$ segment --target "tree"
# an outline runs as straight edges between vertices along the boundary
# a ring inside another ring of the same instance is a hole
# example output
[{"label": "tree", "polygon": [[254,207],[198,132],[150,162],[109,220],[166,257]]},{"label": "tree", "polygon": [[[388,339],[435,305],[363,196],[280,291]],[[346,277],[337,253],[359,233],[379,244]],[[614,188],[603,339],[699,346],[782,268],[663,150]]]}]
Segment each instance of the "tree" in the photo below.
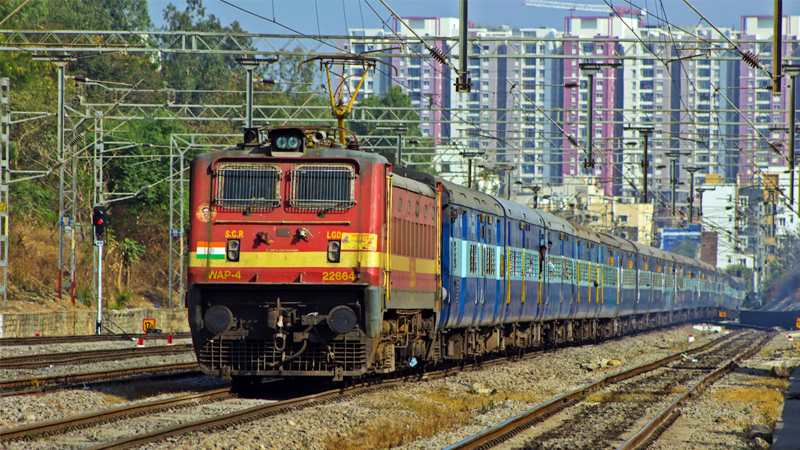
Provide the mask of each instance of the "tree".
[{"label": "tree", "polygon": [[[212,89],[221,90],[242,87],[234,81],[246,71],[229,56],[212,54],[171,54],[164,55],[162,62],[162,72],[169,87],[178,90],[199,90]],[[171,3],[164,9],[165,30],[188,32],[192,31],[226,33],[246,33],[235,20],[228,26],[222,26],[218,17],[212,14],[207,15],[202,0],[187,0],[185,10],[181,11]],[[177,102],[201,103],[212,94],[200,93],[184,93],[177,96]],[[236,50],[239,48],[232,42],[223,42],[219,48],[227,50]],[[252,48],[249,39],[239,38],[246,48]]]},{"label": "tree", "polygon": [[141,258],[146,252],[146,247],[133,240],[124,237],[123,242],[119,243],[120,252],[122,261],[118,275],[118,290],[121,290],[121,282],[123,267],[126,269],[125,285],[126,289],[129,289],[130,285],[130,272],[133,265],[139,262]]},{"label": "tree", "polygon": [[[169,207],[169,182],[164,180],[170,175],[169,158],[158,158],[154,155],[169,154],[170,138],[172,134],[186,133],[187,129],[180,122],[163,120],[139,120],[129,123],[126,138],[133,142],[150,144],[125,149],[115,152],[109,150],[105,176],[108,192],[137,192],[145,186],[156,185],[143,192],[132,201],[131,211],[135,213],[156,210],[167,211]],[[129,158],[132,156],[140,156],[140,158]]]},{"label": "tree", "polygon": [[[400,86],[394,85],[389,87],[386,94],[382,96],[374,95],[361,100],[354,106],[354,110],[359,107],[376,107],[390,110],[400,108],[413,108],[410,96],[404,94]],[[390,130],[379,130],[378,127],[392,127],[390,123],[380,124],[382,123],[351,121],[350,128],[359,136],[389,136],[395,134]],[[418,123],[419,119],[419,115],[417,114],[413,117],[407,123],[408,131],[403,134],[407,136],[420,136]]]}]

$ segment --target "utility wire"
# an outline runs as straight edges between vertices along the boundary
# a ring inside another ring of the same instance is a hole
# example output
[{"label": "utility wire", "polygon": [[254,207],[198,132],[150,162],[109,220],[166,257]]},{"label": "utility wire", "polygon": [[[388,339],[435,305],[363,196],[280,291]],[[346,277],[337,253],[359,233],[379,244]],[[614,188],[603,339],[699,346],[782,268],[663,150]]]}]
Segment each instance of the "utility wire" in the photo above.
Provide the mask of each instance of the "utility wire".
[{"label": "utility wire", "polygon": [[10,18],[14,15],[25,6],[25,5],[31,1],[32,0],[26,0],[7,16],[1,21],[0,22],[0,27],[4,23]]}]

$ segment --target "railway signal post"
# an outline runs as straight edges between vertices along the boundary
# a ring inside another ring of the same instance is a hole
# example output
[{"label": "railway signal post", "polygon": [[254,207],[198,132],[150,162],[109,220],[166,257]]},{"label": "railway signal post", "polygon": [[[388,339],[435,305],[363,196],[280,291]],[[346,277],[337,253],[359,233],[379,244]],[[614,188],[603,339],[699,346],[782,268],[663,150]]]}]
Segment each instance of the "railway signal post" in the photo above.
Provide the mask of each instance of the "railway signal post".
[{"label": "railway signal post", "polygon": [[95,241],[96,250],[98,258],[97,271],[97,313],[96,334],[102,334],[102,270],[103,240],[106,224],[107,226],[107,207],[100,205],[96,205],[93,209],[92,219]]}]

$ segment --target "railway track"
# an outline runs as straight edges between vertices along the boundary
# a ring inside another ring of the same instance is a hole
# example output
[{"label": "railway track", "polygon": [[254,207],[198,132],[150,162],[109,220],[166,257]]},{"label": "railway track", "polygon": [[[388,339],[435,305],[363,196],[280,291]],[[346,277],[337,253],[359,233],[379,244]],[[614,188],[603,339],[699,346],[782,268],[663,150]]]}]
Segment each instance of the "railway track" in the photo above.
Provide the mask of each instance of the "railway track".
[{"label": "railway track", "polygon": [[[540,350],[514,358],[501,357],[463,368],[449,367],[438,371],[421,374],[410,375],[387,381],[376,380],[348,387],[321,392],[245,409],[207,419],[174,425],[136,436],[127,437],[98,445],[92,448],[129,448],[192,432],[226,428],[234,425],[288,412],[294,410],[366,394],[380,390],[395,388],[414,381],[447,377],[463,371],[478,370],[483,368],[506,363],[511,359],[524,359],[543,354]],[[220,390],[207,393],[176,397],[171,399],[126,406],[38,424],[34,424],[7,430],[0,430],[0,436],[3,440],[24,439],[32,439],[111,422],[127,417],[135,417],[157,413],[164,410],[208,403],[231,396],[229,390]]]},{"label": "railway track", "polygon": [[[97,335],[67,336],[37,337],[7,338],[0,339],[0,347],[13,346],[38,345],[43,345],[67,343],[81,343],[111,341],[139,339],[150,340],[166,340],[169,334],[162,334],[150,333],[148,334],[131,334]],[[172,339],[185,339],[191,337],[190,333],[171,333]]]},{"label": "railway track", "polygon": [[33,368],[54,365],[83,364],[103,361],[127,359],[140,357],[179,354],[192,351],[191,345],[183,346],[162,346],[152,347],[86,351],[76,352],[51,353],[4,358],[0,358],[0,369],[14,369]]},{"label": "railway track", "polygon": [[189,363],[178,363],[117,369],[105,371],[90,372],[46,377],[34,377],[0,381],[0,397],[5,396],[39,393],[50,390],[77,387],[90,383],[96,384],[101,383],[138,380],[178,376],[201,375],[196,362]]},{"label": "railway track", "polygon": [[[739,331],[686,352],[679,352],[656,361],[614,374],[558,397],[449,447],[445,450],[467,450],[496,448],[533,449],[561,448],[588,449],[616,448],[630,450],[650,442],[674,420],[677,406],[699,388],[708,384],[734,366],[736,362],[754,353],[774,335],[768,334],[755,345],[751,345],[754,335],[765,335],[762,333]],[[651,409],[663,403],[670,403],[640,430],[636,426]],[[568,413],[560,414],[569,407]]]},{"label": "railway track", "polygon": [[[91,447],[97,449],[118,449],[129,448],[192,432],[226,428],[231,426],[304,408],[398,387],[413,381],[446,377],[467,370],[480,370],[481,368],[508,362],[508,359],[502,358],[461,369],[457,368],[448,368],[434,372],[401,377],[387,381],[377,380],[346,387],[306,395],[248,408],[225,414],[219,414],[206,419],[182,423],[133,436],[126,437]],[[34,439],[115,421],[123,418],[154,414],[166,410],[181,407],[187,407],[227,399],[232,395],[228,388],[204,393],[176,397],[172,399],[136,404],[53,421],[29,425],[0,431],[0,439],[5,440]]]},{"label": "railway track", "polygon": [[106,410],[89,413],[77,416],[8,429],[0,430],[0,441],[5,442],[16,440],[34,440],[40,438],[74,431],[102,424],[107,424],[119,420],[157,413],[168,410],[196,406],[233,398],[229,388],[224,388],[193,394],[178,396],[166,399],[132,404]]}]

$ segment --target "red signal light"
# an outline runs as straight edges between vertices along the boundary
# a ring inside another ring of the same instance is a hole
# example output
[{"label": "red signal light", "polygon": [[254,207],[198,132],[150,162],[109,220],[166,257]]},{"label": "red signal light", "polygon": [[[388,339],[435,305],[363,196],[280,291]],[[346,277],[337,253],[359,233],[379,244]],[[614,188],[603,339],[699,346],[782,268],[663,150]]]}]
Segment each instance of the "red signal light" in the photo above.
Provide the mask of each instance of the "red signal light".
[{"label": "red signal light", "polygon": [[102,219],[98,219],[97,222],[98,225],[102,225],[103,224],[103,220]]}]

